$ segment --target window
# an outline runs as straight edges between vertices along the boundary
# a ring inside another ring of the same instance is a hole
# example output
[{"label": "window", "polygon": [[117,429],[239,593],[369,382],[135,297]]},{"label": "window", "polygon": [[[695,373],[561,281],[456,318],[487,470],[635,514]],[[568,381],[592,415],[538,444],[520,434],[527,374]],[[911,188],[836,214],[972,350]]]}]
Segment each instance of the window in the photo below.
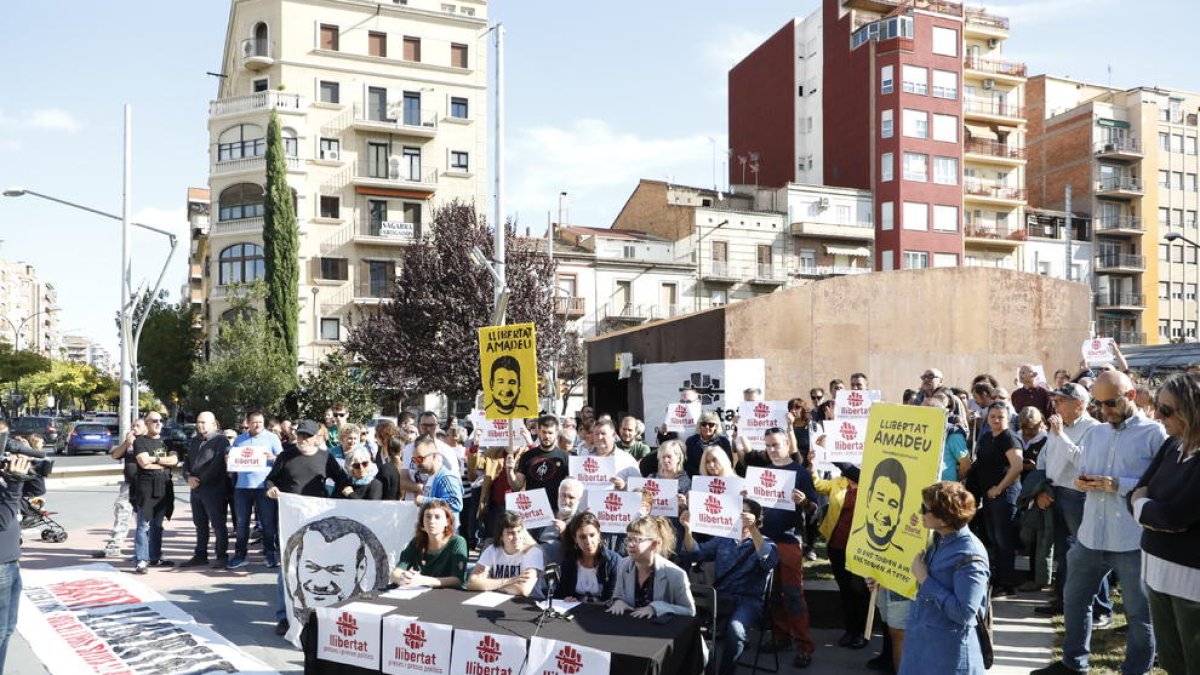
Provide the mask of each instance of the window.
[{"label": "window", "polygon": [[468,68],[468,46],[464,44],[451,43],[450,48],[450,66],[456,68]]},{"label": "window", "polygon": [[1182,282],[1174,282],[1172,285],[1172,299],[1183,299],[1183,286]]},{"label": "window", "polygon": [[327,341],[336,341],[340,339],[340,320],[337,318],[327,318],[323,317],[320,321],[320,339]]},{"label": "window", "polygon": [[1159,299],[1169,299],[1170,289],[1170,283],[1168,282],[1161,281],[1158,283],[1159,289]]},{"label": "window", "polygon": [[390,145],[385,142],[374,142],[368,141],[366,149],[366,177],[384,179],[389,178],[389,163]]},{"label": "window", "polygon": [[881,112],[880,131],[881,138],[891,138],[893,135],[893,110],[889,109]]},{"label": "window", "polygon": [[1184,188],[1184,176],[1183,172],[1172,172],[1172,181],[1171,188],[1183,191]]},{"label": "window", "polygon": [[1186,154],[1191,155],[1197,155],[1197,137],[1193,136],[1186,137],[1185,150]]},{"label": "window", "polygon": [[893,153],[889,152],[881,154],[880,171],[880,178],[881,182],[889,182],[893,180]]},{"label": "window", "polygon": [[894,251],[890,250],[883,250],[881,256],[881,271],[891,271],[895,268],[893,259],[894,257]]},{"label": "window", "polygon": [[953,253],[934,253],[933,262],[933,267],[937,268],[954,267],[958,267],[958,255]]},{"label": "window", "polygon": [[1185,220],[1184,225],[1190,228],[1195,228],[1197,225],[1197,210],[1187,210],[1185,213]]},{"label": "window", "polygon": [[1158,132],[1158,145],[1160,150],[1170,151],[1170,143],[1169,134],[1164,132]]},{"label": "window", "polygon": [[928,178],[928,156],[924,154],[904,152],[903,155],[903,179],[911,181],[927,182]]},{"label": "window", "polygon": [[881,95],[884,95],[893,93],[894,87],[894,67],[891,65],[886,65],[881,67],[880,76],[880,91]]},{"label": "window", "polygon": [[800,270],[814,270],[816,266],[816,249],[800,249],[798,253],[798,259]]},{"label": "window", "polygon": [[414,238],[419,239],[422,237],[422,207],[420,203],[414,202],[406,202],[402,204],[403,222],[413,225]]},{"label": "window", "polygon": [[903,79],[902,88],[904,92],[922,95],[927,95],[928,79],[928,70],[922,67],[907,65],[903,65],[902,68]]},{"label": "window", "polygon": [[1169,171],[1165,170],[1158,170],[1158,186],[1165,188],[1169,188],[1170,182],[1170,176]]},{"label": "window", "polygon": [[915,202],[906,202],[903,203],[902,225],[904,230],[928,230],[928,204]]},{"label": "window", "polygon": [[469,170],[468,153],[459,151],[450,151],[450,169],[453,171],[467,172]]},{"label": "window", "polygon": [[957,206],[941,205],[934,205],[933,214],[933,227],[935,231],[942,231],[953,232],[958,230],[958,218],[959,210]]},{"label": "window", "polygon": [[363,262],[362,266],[365,278],[361,278],[364,287],[360,289],[359,297],[385,298],[390,296],[395,277],[395,263],[391,261],[373,261],[369,260]]},{"label": "window", "polygon": [[932,31],[933,43],[932,50],[934,54],[949,56],[957,56],[959,43],[958,40],[958,32],[953,29],[934,26]]},{"label": "window", "polygon": [[460,119],[466,119],[470,116],[468,114],[469,108],[468,103],[468,99],[463,97],[452,97],[450,100],[450,117]]},{"label": "window", "polygon": [[413,62],[421,62],[421,39],[416,37],[406,36],[403,39],[403,60]]},{"label": "window", "polygon": [[758,274],[768,273],[764,276],[769,276],[773,266],[773,250],[771,245],[758,245],[756,248],[756,260],[758,267]]},{"label": "window", "polygon": [[934,97],[939,98],[953,100],[957,100],[958,78],[957,73],[951,71],[933,70],[933,89],[932,93]]},{"label": "window", "polygon": [[340,103],[340,88],[338,82],[324,81],[319,82],[319,102],[336,104]]},{"label": "window", "polygon": [[1169,328],[1169,320],[1159,320],[1159,338],[1168,338]]},{"label": "window", "polygon": [[928,267],[928,252],[904,251],[904,269],[924,269]]},{"label": "window", "polygon": [[893,202],[889,201],[881,203],[880,209],[881,211],[881,230],[892,230],[894,226],[894,206]]},{"label": "window", "polygon": [[368,53],[370,56],[387,58],[387,38],[386,33],[370,31],[368,34]]},{"label": "window", "polygon": [[420,148],[414,147],[404,147],[402,152],[404,161],[401,172],[401,179],[418,182],[422,179],[421,162],[421,152]]},{"label": "window", "polygon": [[231,284],[249,283],[261,278],[264,274],[265,268],[262,247],[251,243],[238,243],[223,249],[219,255],[219,284],[223,286]]},{"label": "window", "polygon": [[959,124],[958,117],[953,115],[933,114],[933,139],[937,141],[956,143],[958,142],[958,134]]},{"label": "window", "polygon": [[1197,173],[1188,173],[1186,176],[1186,185],[1188,190],[1192,192],[1197,192]]},{"label": "window", "polygon": [[710,296],[710,301],[713,307],[718,307],[726,305],[728,301],[727,291],[723,288],[718,290],[712,290]]},{"label": "window", "polygon": [[1160,227],[1169,227],[1170,223],[1169,218],[1169,209],[1165,207],[1158,207],[1158,223]]},{"label": "window", "polygon": [[1171,151],[1177,153],[1183,153],[1183,140],[1184,138],[1182,134],[1172,134],[1172,140]]},{"label": "window", "polygon": [[296,130],[289,127],[283,127],[281,131],[282,140],[284,147],[286,156],[291,157],[298,157],[298,142]]},{"label": "window", "polygon": [[906,137],[924,139],[928,138],[928,112],[909,109],[903,109],[903,135]]},{"label": "window", "polygon": [[320,279],[325,280],[343,281],[348,280],[348,259],[344,258],[324,257],[319,259],[320,269]]},{"label": "window", "polygon": [[340,160],[340,140],[331,138],[319,138],[319,158],[323,160],[332,161],[336,161]]},{"label": "window", "polygon": [[367,87],[367,94],[366,118],[371,121],[390,122],[391,120],[388,112],[387,89],[382,87]]},{"label": "window", "polygon": [[319,195],[319,217],[324,218],[335,219],[340,218],[340,197],[336,195]]},{"label": "window", "polygon": [[223,162],[245,158],[262,156],[265,152],[265,141],[262,128],[251,124],[241,124],[225,130],[218,137],[218,162]]},{"label": "window", "polygon": [[257,93],[267,91],[269,87],[269,82],[267,78],[261,78],[253,81],[252,86],[252,92]]},{"label": "window", "polygon": [[1197,294],[1197,283],[1187,283],[1185,286],[1185,299],[1192,301],[1196,300]]},{"label": "window", "polygon": [[321,24],[319,35],[319,49],[333,51],[339,51],[339,28],[335,25],[325,24]]},{"label": "window", "polygon": [[407,126],[421,126],[423,123],[421,107],[421,96],[420,92],[405,91],[402,96],[403,124]]},{"label": "window", "polygon": [[[1172,209],[1172,216],[1171,225],[1174,227],[1178,227],[1182,228],[1183,224],[1183,209]],[[1189,250],[1195,251],[1194,247]]]},{"label": "window", "polygon": [[218,221],[225,221],[259,217],[263,217],[263,205],[264,195],[262,187],[256,184],[242,183],[227,187],[221,194],[219,200]]},{"label": "window", "polygon": [[934,157],[934,183],[945,185],[958,185],[958,159],[953,157]]},{"label": "window", "polygon": [[1165,262],[1169,261],[1169,246],[1166,244],[1159,244],[1159,261]]}]

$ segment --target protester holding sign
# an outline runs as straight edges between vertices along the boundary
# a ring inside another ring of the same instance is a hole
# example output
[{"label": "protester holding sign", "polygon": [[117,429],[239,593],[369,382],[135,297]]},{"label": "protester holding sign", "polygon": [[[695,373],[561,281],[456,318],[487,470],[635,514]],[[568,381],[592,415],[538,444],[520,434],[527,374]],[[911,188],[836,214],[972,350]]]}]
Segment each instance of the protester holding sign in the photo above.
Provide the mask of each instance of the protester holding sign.
[{"label": "protester holding sign", "polygon": [[670,615],[695,616],[695,604],[686,572],[665,557],[674,551],[675,539],[673,528],[665,518],[645,516],[632,521],[627,527],[625,541],[628,554],[618,565],[611,603],[607,611],[613,614],[629,614],[635,618],[651,618]]},{"label": "protester holding sign", "polygon": [[545,488],[548,495],[556,495],[560,484],[568,475],[568,455],[557,447],[558,419],[552,415],[546,415],[538,418],[538,445],[524,452],[514,466],[507,469],[509,482],[513,490],[535,490]]},{"label": "protester holding sign", "polygon": [[1020,477],[1022,468],[1021,441],[1009,428],[1009,410],[1003,402],[997,401],[988,406],[986,419],[990,430],[980,438],[976,451],[976,461],[971,470],[967,485],[971,490],[984,493],[983,506],[984,523],[991,548],[991,558],[995,571],[995,595],[1004,596],[1013,594],[1017,585],[1015,575],[1015,557],[1018,544],[1017,515],[1017,500],[1020,493]]},{"label": "protester holding sign", "polygon": [[561,567],[561,582],[555,592],[555,597],[590,603],[606,603],[611,599],[616,579],[616,571],[621,561],[621,556],[606,546],[597,517],[589,511],[584,511],[573,518],[562,536],[563,563]]},{"label": "protester holding sign", "polygon": [[465,540],[455,533],[455,514],[447,503],[438,499],[430,499],[420,506],[415,534],[400,555],[398,564],[391,576],[392,581],[402,586],[428,586],[434,588],[450,587],[454,588],[461,587],[466,577],[468,554]]},{"label": "protester holding sign", "polygon": [[697,433],[689,437],[686,442],[686,452],[684,470],[690,477],[701,473],[701,459],[707,449],[716,448],[723,450],[731,467],[734,457],[729,438],[720,433],[721,423],[719,415],[713,411],[703,411],[700,416],[697,426]]},{"label": "protester holding sign", "polygon": [[686,503],[686,495],[691,487],[691,478],[683,470],[684,461],[683,457],[684,449],[683,442],[675,439],[664,442],[657,451],[657,470],[651,473],[648,478],[676,480],[680,507],[683,508]]},{"label": "protester holding sign", "polygon": [[864,636],[869,605],[869,592],[862,578],[847,571],[846,566],[847,555],[846,550],[857,499],[860,468],[851,464],[839,463],[840,476],[827,480],[822,479],[812,470],[811,477],[817,491],[828,496],[828,507],[820,524],[820,533],[827,543],[827,552],[834,577],[840,593],[844,625],[844,633],[838,641],[839,646],[860,650],[869,644]]},{"label": "protester holding sign", "polygon": [[613,457],[615,461],[615,474],[611,479],[612,485],[618,490],[625,490],[626,482],[629,478],[642,476],[637,461],[627,452],[617,447],[615,443],[616,434],[612,419],[606,416],[598,419],[595,423],[592,436],[593,446],[593,454],[597,457]]},{"label": "protester holding sign", "polygon": [[511,512],[503,512],[494,534],[493,544],[483,551],[468,578],[466,585],[468,590],[481,591],[496,591],[516,596],[533,597],[540,596],[539,581],[544,566],[542,551],[530,537],[518,515]]},{"label": "protester holding sign", "polygon": [[263,527],[262,539],[267,568],[278,567],[278,553],[277,512],[276,505],[267,498],[265,482],[271,471],[273,460],[283,452],[281,440],[272,432],[265,430],[264,415],[261,411],[252,411],[246,417],[247,431],[239,435],[233,443],[227,461],[228,468],[233,469],[232,456],[241,449],[249,449],[263,459],[264,469],[236,473],[234,496],[235,524],[235,553],[227,567],[231,569],[239,569],[247,566],[250,519],[252,509],[258,513]]}]

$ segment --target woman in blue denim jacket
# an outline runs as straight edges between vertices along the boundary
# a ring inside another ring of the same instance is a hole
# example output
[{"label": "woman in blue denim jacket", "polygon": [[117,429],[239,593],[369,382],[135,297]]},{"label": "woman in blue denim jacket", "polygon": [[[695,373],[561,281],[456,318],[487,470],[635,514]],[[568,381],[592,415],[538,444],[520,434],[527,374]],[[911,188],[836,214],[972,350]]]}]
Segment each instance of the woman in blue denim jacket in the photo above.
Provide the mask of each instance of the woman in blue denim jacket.
[{"label": "woman in blue denim jacket", "polygon": [[954,674],[981,674],[985,672],[980,645],[975,634],[976,614],[986,600],[989,566],[985,546],[966,528],[976,509],[974,497],[959,482],[941,481],[922,490],[923,504],[921,509],[925,526],[936,531],[933,545],[913,560],[913,573],[919,584],[918,594],[910,610],[900,671],[901,675],[922,673]]}]

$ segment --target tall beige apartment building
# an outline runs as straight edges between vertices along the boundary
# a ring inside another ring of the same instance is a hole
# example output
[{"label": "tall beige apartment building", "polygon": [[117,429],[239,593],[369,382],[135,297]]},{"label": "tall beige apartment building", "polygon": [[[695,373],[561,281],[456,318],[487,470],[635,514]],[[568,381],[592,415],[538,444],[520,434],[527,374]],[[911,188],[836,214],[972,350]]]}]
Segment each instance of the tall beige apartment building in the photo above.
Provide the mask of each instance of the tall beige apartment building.
[{"label": "tall beige apartment building", "polygon": [[487,127],[487,2],[479,0],[232,0],[219,87],[209,111],[209,211],[193,219],[189,294],[210,341],[240,285],[261,278],[264,268],[262,249],[265,138],[270,111],[279,113],[287,153],[288,181],[294,191],[300,232],[301,280],[300,353],[303,364],[317,363],[346,337],[349,317],[360,307],[379,303],[390,294],[404,249],[428,233],[433,209],[456,199],[486,210]]},{"label": "tall beige apartment building", "polygon": [[0,341],[21,349],[35,352],[47,357],[60,358],[62,346],[57,292],[53,284],[40,279],[37,268],[27,263],[0,260]]}]

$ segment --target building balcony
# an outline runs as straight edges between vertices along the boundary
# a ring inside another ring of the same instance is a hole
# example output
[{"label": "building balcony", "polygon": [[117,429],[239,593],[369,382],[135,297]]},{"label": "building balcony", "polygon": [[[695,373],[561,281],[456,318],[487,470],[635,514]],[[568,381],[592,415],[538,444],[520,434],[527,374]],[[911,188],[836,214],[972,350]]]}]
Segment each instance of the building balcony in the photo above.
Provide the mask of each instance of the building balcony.
[{"label": "building balcony", "polygon": [[984,244],[989,247],[1002,247],[1017,248],[1027,237],[1027,230],[992,224],[977,223],[975,224],[964,224],[963,230],[966,243]]},{"label": "building balcony", "polygon": [[967,120],[981,121],[1009,126],[1019,126],[1025,122],[1025,108],[996,99],[976,97],[964,97],[962,104],[964,116]]},{"label": "building balcony", "polygon": [[964,66],[966,70],[974,71],[980,77],[987,79],[997,79],[1012,83],[1020,83],[1024,81],[1027,75],[1027,68],[1025,63],[996,59],[986,59],[968,56],[965,61]]},{"label": "building balcony", "polygon": [[874,227],[871,222],[837,223],[809,221],[792,222],[791,229],[792,235],[825,239],[841,239],[846,240],[869,241],[874,240]]},{"label": "building balcony", "polygon": [[772,265],[757,264],[754,269],[754,275],[749,282],[755,285],[780,286],[787,283],[789,276],[786,271]]},{"label": "building balcony", "polygon": [[394,279],[362,281],[355,284],[354,289],[353,301],[358,304],[378,304],[391,298],[392,289],[395,283]]},{"label": "building balcony", "polygon": [[555,314],[569,318],[578,318],[583,316],[586,311],[586,299],[582,297],[554,297],[553,300]]},{"label": "building balcony", "polygon": [[1141,345],[1146,343],[1146,338],[1145,333],[1131,331],[1109,330],[1101,329],[1098,333],[1098,337],[1112,337],[1119,345]]},{"label": "building balcony", "polygon": [[[210,166],[210,176],[223,176],[241,173],[265,173],[265,155],[216,162]],[[288,156],[284,158],[288,172],[299,172],[304,170],[304,162],[298,157]]]},{"label": "building balcony", "polygon": [[1141,148],[1139,143],[1132,139],[1119,142],[1112,142],[1096,143],[1094,150],[1094,154],[1096,158],[1100,159],[1130,161],[1137,161],[1144,158],[1144,153]]},{"label": "building balcony", "polygon": [[1143,272],[1145,268],[1144,256],[1134,254],[1114,253],[1097,256],[1096,261],[1096,272],[1111,274],[1131,274]]},{"label": "building balcony", "polygon": [[965,181],[963,187],[967,200],[1012,205],[1017,205],[1025,201],[1025,193],[1023,189],[1010,187],[1000,184],[978,181]]},{"label": "building balcony", "polygon": [[1100,309],[1119,310],[1140,311],[1144,309],[1145,305],[1145,294],[1134,293],[1100,292],[1095,294],[1095,306]]},{"label": "building balcony", "polygon": [[651,320],[662,320],[672,318],[686,313],[693,310],[691,306],[680,304],[670,304],[666,305],[658,305],[651,307]]},{"label": "building balcony", "polygon": [[849,8],[884,14],[888,14],[901,7],[925,10],[957,17],[963,16],[963,4],[946,0],[843,0],[843,6]]},{"label": "building balcony", "polygon": [[202,265],[198,264],[189,264],[189,279],[193,280],[197,280],[202,278],[203,274],[203,269]]},{"label": "building balcony", "polygon": [[379,220],[367,217],[358,221],[353,236],[353,240],[358,243],[373,244],[392,244],[406,246],[416,242],[420,235],[420,226],[416,224],[389,220]]},{"label": "building balcony", "polygon": [[1026,149],[1014,145],[986,139],[967,139],[964,144],[964,152],[968,160],[980,162],[998,163],[1012,165],[1020,165],[1026,162]]},{"label": "building balcony", "polygon": [[630,303],[607,303],[602,307],[601,318],[606,321],[636,324],[644,322],[652,316],[652,306]]},{"label": "building balcony", "polygon": [[725,283],[735,283],[740,281],[745,277],[741,269],[731,267],[728,262],[713,261],[705,265],[702,272],[702,277],[705,281]]},{"label": "building balcony", "polygon": [[1125,197],[1130,198],[1142,196],[1144,191],[1138,178],[1131,176],[1120,176],[1101,179],[1096,183],[1096,195],[1108,197]]},{"label": "building balcony", "polygon": [[219,221],[212,224],[210,232],[210,236],[255,233],[261,232],[264,225],[264,217],[255,217],[232,220]]},{"label": "building balcony", "polygon": [[836,276],[851,275],[868,273],[873,271],[871,268],[861,267],[827,266],[805,265],[801,265],[796,270],[796,275],[801,277],[810,278],[820,278]]},{"label": "building balcony", "polygon": [[1115,216],[1113,217],[1107,217],[1097,218],[1094,222],[1095,229],[1098,234],[1109,235],[1135,235],[1140,236],[1143,232],[1143,227],[1140,218],[1131,216]]},{"label": "building balcony", "polygon": [[963,13],[965,21],[965,34],[970,35],[993,37],[1002,37],[1007,35],[1009,30],[1009,19],[992,14],[981,8],[965,7]]},{"label": "building balcony", "polygon": [[209,117],[216,117],[255,111],[274,109],[283,112],[289,112],[300,113],[301,104],[300,95],[273,90],[268,90],[247,95],[227,98],[210,102]]},{"label": "building balcony", "polygon": [[274,42],[264,39],[251,38],[241,41],[241,57],[242,65],[249,70],[256,71],[266,69],[275,63],[274,54]]},{"label": "building balcony", "polygon": [[397,189],[428,193],[436,192],[439,174],[435,168],[420,172],[403,165],[403,159],[395,156],[385,165],[367,160],[358,162],[353,180],[356,185]]},{"label": "building balcony", "polygon": [[411,137],[432,138],[437,134],[438,118],[433,112],[411,115],[391,107],[386,111],[399,113],[396,118],[387,117],[383,115],[381,111],[356,102],[353,107],[352,125],[357,130],[371,132],[382,132]]}]

